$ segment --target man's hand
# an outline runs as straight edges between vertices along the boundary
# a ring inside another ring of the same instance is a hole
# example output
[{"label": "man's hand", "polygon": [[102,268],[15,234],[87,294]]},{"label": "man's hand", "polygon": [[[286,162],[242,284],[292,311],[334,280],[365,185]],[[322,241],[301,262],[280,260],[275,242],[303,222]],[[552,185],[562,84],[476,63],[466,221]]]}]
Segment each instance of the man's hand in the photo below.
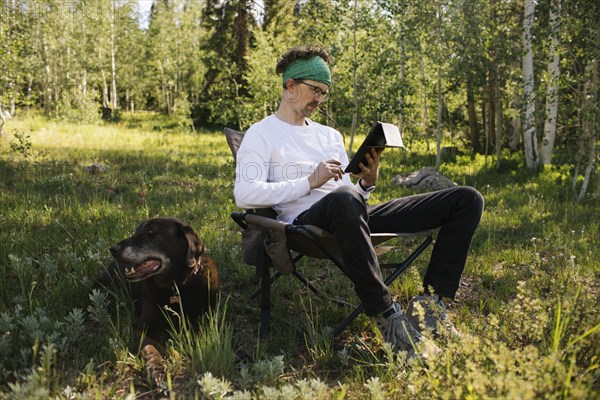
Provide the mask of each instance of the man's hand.
[{"label": "man's hand", "polygon": [[336,181],[339,179],[341,179],[344,173],[340,162],[336,160],[331,159],[326,161],[321,161],[318,165],[316,169],[308,178],[309,183],[311,189],[319,188],[332,178]]},{"label": "man's hand", "polygon": [[351,174],[352,177],[362,179],[363,186],[367,187],[375,185],[378,178],[379,168],[379,161],[384,148],[373,148],[365,154],[366,161],[369,164],[365,166],[363,162],[359,163],[359,167],[362,172],[358,174]]}]

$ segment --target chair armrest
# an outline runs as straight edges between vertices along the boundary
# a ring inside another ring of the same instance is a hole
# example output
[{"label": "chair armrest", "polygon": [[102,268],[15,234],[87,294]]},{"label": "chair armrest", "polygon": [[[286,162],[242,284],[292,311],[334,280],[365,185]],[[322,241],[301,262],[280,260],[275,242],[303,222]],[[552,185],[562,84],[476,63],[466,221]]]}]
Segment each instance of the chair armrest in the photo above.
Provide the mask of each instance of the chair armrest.
[{"label": "chair armrest", "polygon": [[265,217],[267,218],[276,219],[277,215],[276,211],[273,208],[269,207],[267,208],[258,208],[250,209],[246,211],[249,214],[255,214],[259,216]]},{"label": "chair armrest", "polygon": [[275,211],[271,208],[257,208],[255,209],[250,209],[243,211],[235,211],[231,213],[231,217],[242,229],[247,230],[248,226],[246,219],[246,215],[255,215],[266,218],[275,219],[277,215]]},{"label": "chair armrest", "polygon": [[245,220],[245,213],[243,212],[236,211],[231,213],[231,217],[243,230],[247,230],[248,228],[247,224]]},{"label": "chair armrest", "polygon": [[285,228],[290,224],[267,217],[261,216],[257,214],[247,213],[245,216],[245,220],[247,224],[256,226],[279,233],[285,235]]}]

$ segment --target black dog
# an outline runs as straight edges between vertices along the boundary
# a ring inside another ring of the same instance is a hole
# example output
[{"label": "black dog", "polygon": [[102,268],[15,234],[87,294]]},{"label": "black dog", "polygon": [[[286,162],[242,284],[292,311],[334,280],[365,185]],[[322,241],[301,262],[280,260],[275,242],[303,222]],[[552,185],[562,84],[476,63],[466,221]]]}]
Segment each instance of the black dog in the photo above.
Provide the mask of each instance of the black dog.
[{"label": "black dog", "polygon": [[166,307],[178,312],[182,309],[184,316],[194,326],[201,316],[215,306],[219,278],[215,261],[206,254],[205,248],[198,236],[191,227],[174,218],[153,218],[139,224],[132,236],[112,246],[110,250],[114,260],[97,278],[97,283],[118,293],[125,281],[129,285],[134,306],[134,320],[133,328],[135,344],[140,346],[147,370],[156,383],[160,384],[164,379],[161,355],[159,351],[170,325],[166,315],[173,315]]}]

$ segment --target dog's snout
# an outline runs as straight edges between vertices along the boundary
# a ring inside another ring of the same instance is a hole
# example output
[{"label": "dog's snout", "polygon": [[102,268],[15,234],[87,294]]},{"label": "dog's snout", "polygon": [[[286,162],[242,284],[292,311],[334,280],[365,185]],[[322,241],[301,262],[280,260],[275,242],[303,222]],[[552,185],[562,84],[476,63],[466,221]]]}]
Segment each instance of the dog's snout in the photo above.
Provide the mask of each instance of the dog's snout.
[{"label": "dog's snout", "polygon": [[120,252],[121,248],[121,247],[120,243],[116,243],[118,244],[115,244],[110,247],[110,251],[113,256],[115,256]]}]

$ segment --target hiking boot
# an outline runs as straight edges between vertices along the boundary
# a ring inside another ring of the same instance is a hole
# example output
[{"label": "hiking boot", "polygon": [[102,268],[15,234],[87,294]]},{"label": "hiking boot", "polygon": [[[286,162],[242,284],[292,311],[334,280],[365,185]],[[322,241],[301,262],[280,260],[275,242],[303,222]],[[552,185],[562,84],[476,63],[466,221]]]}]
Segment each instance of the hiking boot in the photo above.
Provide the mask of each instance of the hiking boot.
[{"label": "hiking boot", "polygon": [[442,336],[460,337],[461,335],[449,321],[447,317],[446,307],[441,298],[437,296],[427,295],[420,295],[412,298],[409,303],[406,314],[407,318],[413,326],[419,330],[421,334],[426,334],[430,333],[436,339]]},{"label": "hiking boot", "polygon": [[385,311],[373,317],[375,322],[383,337],[383,340],[391,345],[394,351],[406,351],[408,359],[416,357],[424,361],[440,351],[435,344],[425,337],[417,330],[413,326],[409,321],[397,303],[393,303],[392,306]]}]

